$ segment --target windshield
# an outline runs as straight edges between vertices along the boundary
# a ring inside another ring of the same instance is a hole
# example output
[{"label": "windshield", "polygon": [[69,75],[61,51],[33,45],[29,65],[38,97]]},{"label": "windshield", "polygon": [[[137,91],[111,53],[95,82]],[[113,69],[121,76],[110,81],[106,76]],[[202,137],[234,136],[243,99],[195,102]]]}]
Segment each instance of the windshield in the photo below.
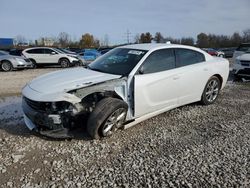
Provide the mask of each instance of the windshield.
[{"label": "windshield", "polygon": [[131,49],[123,48],[117,48],[110,51],[104,55],[100,57],[95,61],[88,66],[90,69],[95,70],[101,72],[118,75],[128,75],[146,53],[148,51],[142,50]]},{"label": "windshield", "polygon": [[250,52],[250,43],[245,43],[247,44],[242,44],[235,50],[237,51]]},{"label": "windshield", "polygon": [[65,53],[70,53],[74,54],[75,53],[66,49],[64,49],[60,48],[62,49],[57,49],[64,52]]},{"label": "windshield", "polygon": [[59,53],[65,54],[66,53],[61,50],[56,48],[52,49],[56,51]]},{"label": "windshield", "polygon": [[0,55],[2,56],[3,55],[8,55],[8,53],[3,51],[0,51]]}]

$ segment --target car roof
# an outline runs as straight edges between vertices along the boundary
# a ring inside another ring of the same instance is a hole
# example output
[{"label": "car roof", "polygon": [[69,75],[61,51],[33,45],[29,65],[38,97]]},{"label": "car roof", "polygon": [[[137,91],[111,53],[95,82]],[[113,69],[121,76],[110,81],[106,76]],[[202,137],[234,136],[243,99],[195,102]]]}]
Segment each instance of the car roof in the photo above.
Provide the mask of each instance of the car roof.
[{"label": "car roof", "polygon": [[33,49],[45,49],[43,48],[50,49],[56,49],[52,47],[33,47],[31,48],[27,48],[23,51],[25,51]]},{"label": "car roof", "polygon": [[141,44],[136,44],[121,46],[117,48],[128,48],[142,50],[149,50],[147,51],[154,50],[164,48],[185,48],[198,50],[199,49],[191,46],[176,44],[159,43],[145,43]]},{"label": "car roof", "polygon": [[154,51],[155,50],[167,48],[183,48],[192,50],[197,51],[205,55],[207,61],[208,60],[214,57],[212,57],[212,56],[207,53],[203,50],[199,48],[191,46],[185,45],[176,44],[158,43],[146,43],[142,44],[136,44],[128,45],[117,47],[118,48],[124,48],[140,50]]}]

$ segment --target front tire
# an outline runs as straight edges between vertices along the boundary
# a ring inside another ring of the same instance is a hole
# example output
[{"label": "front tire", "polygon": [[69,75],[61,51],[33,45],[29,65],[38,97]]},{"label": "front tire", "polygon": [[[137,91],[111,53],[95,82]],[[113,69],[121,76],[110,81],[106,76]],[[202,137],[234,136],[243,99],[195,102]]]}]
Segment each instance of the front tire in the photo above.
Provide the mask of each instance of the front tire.
[{"label": "front tire", "polygon": [[13,66],[12,66],[11,62],[7,61],[3,61],[1,65],[1,69],[6,72],[11,71],[13,70]]},{"label": "front tire", "polygon": [[118,129],[122,127],[125,121],[126,116],[128,108],[128,105],[123,101],[119,99],[111,98],[105,98],[103,99],[97,103],[96,107],[92,112],[89,117],[87,125],[87,130],[92,139],[97,139],[101,137],[109,137]]},{"label": "front tire", "polygon": [[60,58],[59,63],[62,68],[66,68],[69,67],[69,60],[65,58],[62,59],[61,60]]},{"label": "front tire", "polygon": [[212,76],[208,81],[203,92],[201,100],[201,103],[205,105],[209,105],[215,102],[219,94],[221,86],[221,82],[218,77],[214,76]]}]

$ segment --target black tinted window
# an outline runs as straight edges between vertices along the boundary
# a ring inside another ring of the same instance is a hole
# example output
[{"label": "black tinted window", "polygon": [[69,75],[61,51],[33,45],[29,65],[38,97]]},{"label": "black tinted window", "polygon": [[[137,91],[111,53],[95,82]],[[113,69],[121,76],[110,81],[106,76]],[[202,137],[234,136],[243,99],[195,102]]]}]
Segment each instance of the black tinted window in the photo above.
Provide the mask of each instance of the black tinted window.
[{"label": "black tinted window", "polygon": [[11,55],[18,56],[22,56],[22,50],[12,50],[8,53]]},{"label": "black tinted window", "polygon": [[44,49],[44,53],[47,54],[52,54],[50,53],[55,52],[56,54],[56,52],[50,49]]},{"label": "black tinted window", "polygon": [[176,55],[178,66],[179,67],[190,65],[198,63],[205,61],[205,56],[201,53],[193,50],[185,49],[180,49],[182,48],[174,50],[176,51]]},{"label": "black tinted window", "polygon": [[142,66],[142,72],[145,73],[152,73],[169,70],[174,68],[176,67],[175,63],[175,59],[174,50],[172,49],[161,49],[163,50],[158,50],[151,53],[144,62]]},{"label": "black tinted window", "polygon": [[44,50],[42,49],[33,49],[26,51],[27,53],[34,54],[43,54],[44,52]]}]

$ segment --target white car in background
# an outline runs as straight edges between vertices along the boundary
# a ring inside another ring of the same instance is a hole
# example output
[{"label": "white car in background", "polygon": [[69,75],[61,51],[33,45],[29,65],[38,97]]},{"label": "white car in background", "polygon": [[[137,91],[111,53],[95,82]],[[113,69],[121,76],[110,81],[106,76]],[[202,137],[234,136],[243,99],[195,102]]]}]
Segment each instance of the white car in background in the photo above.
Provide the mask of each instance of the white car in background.
[{"label": "white car in background", "polygon": [[217,50],[217,56],[220,57],[224,58],[225,57],[225,53],[222,51]]},{"label": "white car in background", "polygon": [[250,78],[250,53],[246,53],[246,54],[241,55],[236,58],[235,61],[234,65],[233,70],[234,75],[238,77],[246,77]]},{"label": "white car in background", "polygon": [[80,61],[75,55],[67,54],[59,50],[54,48],[42,47],[37,47],[33,48],[30,48],[26,49],[22,52],[25,57],[30,59],[33,64],[33,68],[34,67],[45,65],[59,65],[63,68],[65,68],[71,66],[79,65],[80,63]]},{"label": "white car in background", "polygon": [[237,57],[246,53],[250,53],[250,43],[243,43],[234,51],[233,58],[233,62],[236,63],[235,61]]},{"label": "white car in background", "polygon": [[4,51],[0,51],[0,68],[1,70],[6,72],[8,71],[12,71],[13,69],[17,69],[32,68],[32,63],[29,59],[19,56],[15,56],[11,55],[8,53]]},{"label": "white car in background", "polygon": [[25,122],[29,129],[34,130],[44,135],[59,138],[71,136],[70,131],[79,125],[78,123],[84,115],[88,120],[86,126],[89,134],[92,138],[107,137],[112,135],[117,129],[130,127],[144,120],[180,106],[199,101],[206,105],[214,103],[218,96],[220,91],[225,85],[227,81],[229,73],[229,62],[225,59],[212,56],[200,49],[190,46],[167,44],[138,44],[119,47],[112,50],[97,59],[85,68],[77,68],[50,73],[39,77],[27,84],[22,90],[23,100],[22,104]]}]

